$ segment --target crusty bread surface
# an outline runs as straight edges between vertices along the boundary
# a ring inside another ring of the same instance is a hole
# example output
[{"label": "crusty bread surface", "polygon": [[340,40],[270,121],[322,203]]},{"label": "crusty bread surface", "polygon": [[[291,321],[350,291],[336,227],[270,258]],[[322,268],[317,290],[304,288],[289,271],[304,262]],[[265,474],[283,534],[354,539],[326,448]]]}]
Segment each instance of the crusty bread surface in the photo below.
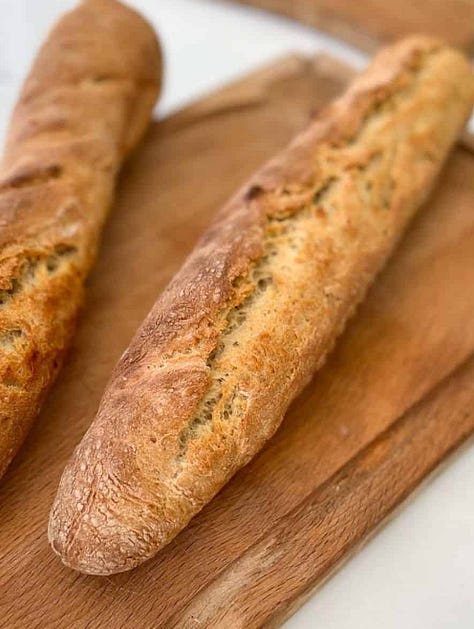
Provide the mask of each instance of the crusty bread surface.
[{"label": "crusty bread surface", "polygon": [[113,372],[94,421],[64,471],[50,517],[49,539],[64,563],[85,573],[106,574],[127,570],[149,558],[172,539],[240,467],[246,464],[277,429],[289,404],[323,362],[347,320],[397,242],[410,219],[425,200],[448,153],[471,111],[474,97],[474,81],[469,63],[457,52],[430,38],[414,37],[381,51],[367,70],[280,155],[263,168],[224,207],[153,308]]},{"label": "crusty bread surface", "polygon": [[115,0],[87,0],[60,20],[39,52],[13,112],[0,171],[0,471],[2,475],[21,444],[59,368],[72,335],[83,296],[84,281],[94,259],[100,232],[111,203],[117,173],[125,157],[137,143],[147,126],[159,90],[161,60],[156,37],[148,24],[134,12]]}]

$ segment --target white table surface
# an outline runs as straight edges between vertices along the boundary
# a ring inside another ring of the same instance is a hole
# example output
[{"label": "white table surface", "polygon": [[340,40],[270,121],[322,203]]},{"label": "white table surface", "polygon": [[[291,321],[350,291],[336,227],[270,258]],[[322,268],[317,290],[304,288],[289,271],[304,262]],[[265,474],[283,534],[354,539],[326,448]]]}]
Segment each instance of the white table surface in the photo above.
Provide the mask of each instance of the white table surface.
[{"label": "white table surface", "polygon": [[[287,623],[287,629],[319,628],[333,629],[473,629],[474,622],[474,446],[467,448],[433,481],[357,555],[305,604]],[[365,55],[330,37],[260,11],[209,0],[128,0],[130,4],[142,10],[159,29],[166,56],[166,85],[158,113],[167,113],[220,84],[289,51],[313,52],[322,49],[361,67],[366,63]],[[14,101],[17,90],[35,51],[51,23],[60,12],[74,5],[75,0],[0,0],[0,138],[4,132],[8,113]]]}]

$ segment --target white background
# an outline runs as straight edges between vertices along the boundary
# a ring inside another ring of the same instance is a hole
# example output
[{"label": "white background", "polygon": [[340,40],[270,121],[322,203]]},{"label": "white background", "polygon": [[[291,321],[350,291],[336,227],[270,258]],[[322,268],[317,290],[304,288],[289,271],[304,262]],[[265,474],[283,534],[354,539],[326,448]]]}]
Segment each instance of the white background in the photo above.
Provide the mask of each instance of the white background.
[{"label": "white background", "polygon": [[[466,449],[355,557],[303,606],[287,624],[287,628],[358,629],[474,629],[474,447]],[[312,52],[323,49],[361,67],[366,63],[365,55],[329,37],[283,19],[254,10],[212,0],[129,0],[130,4],[142,10],[159,30],[166,56],[166,87],[158,112],[162,116],[206,91],[288,51]],[[0,138],[4,132],[7,115],[14,101],[16,92],[36,49],[54,18],[63,10],[75,5],[74,0],[0,0]]]}]

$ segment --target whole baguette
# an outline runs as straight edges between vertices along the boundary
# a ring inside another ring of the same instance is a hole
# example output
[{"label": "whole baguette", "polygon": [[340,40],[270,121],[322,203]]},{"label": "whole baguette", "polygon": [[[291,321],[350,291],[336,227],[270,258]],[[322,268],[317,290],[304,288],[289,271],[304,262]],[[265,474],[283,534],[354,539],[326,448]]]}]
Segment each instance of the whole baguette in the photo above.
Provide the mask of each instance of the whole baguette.
[{"label": "whole baguette", "polygon": [[22,90],[8,130],[4,155],[0,170],[0,477],[5,470],[21,444],[39,408],[47,390],[55,378],[72,335],[83,296],[84,281],[95,257],[100,232],[111,203],[117,174],[124,159],[145,132],[159,90],[161,67],[160,53],[154,32],[141,17],[115,0],[88,0],[61,19],[40,51]]},{"label": "whole baguette", "polygon": [[288,406],[323,361],[375,275],[389,255],[408,222],[426,198],[440,168],[470,112],[474,98],[474,81],[469,64],[460,54],[431,39],[411,38],[380,53],[365,73],[283,153],[265,167],[225,206],[167,289],[162,294],[113,372],[95,419],[64,472],[50,518],[49,539],[64,563],[85,573],[106,574],[127,570],[146,560],[171,540],[241,466],[249,461],[278,427]]}]

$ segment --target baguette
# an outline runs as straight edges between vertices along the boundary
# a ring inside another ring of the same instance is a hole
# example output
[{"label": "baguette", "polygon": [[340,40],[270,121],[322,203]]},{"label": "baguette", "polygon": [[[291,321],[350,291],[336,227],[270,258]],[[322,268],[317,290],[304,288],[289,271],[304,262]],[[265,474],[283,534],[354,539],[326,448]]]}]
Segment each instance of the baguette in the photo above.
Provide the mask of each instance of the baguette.
[{"label": "baguette", "polygon": [[0,169],[0,477],[21,445],[49,387],[55,378],[72,335],[83,296],[84,281],[95,257],[99,235],[112,199],[117,173],[125,157],[145,132],[158,93],[160,81],[160,51],[153,31],[137,14],[114,0],[88,0],[61,19],[40,51],[15,108],[7,135],[5,151]]},{"label": "baguette", "polygon": [[109,574],[129,569],[149,558],[172,539],[240,467],[245,466],[277,429],[289,404],[320,367],[344,325],[397,242],[411,217],[425,200],[450,149],[468,117],[474,98],[474,81],[469,64],[459,53],[433,40],[415,36],[380,53],[365,73],[279,156],[268,164],[225,206],[153,308],[113,372],[96,417],[64,471],[50,517],[49,540],[66,565],[89,574]]}]

